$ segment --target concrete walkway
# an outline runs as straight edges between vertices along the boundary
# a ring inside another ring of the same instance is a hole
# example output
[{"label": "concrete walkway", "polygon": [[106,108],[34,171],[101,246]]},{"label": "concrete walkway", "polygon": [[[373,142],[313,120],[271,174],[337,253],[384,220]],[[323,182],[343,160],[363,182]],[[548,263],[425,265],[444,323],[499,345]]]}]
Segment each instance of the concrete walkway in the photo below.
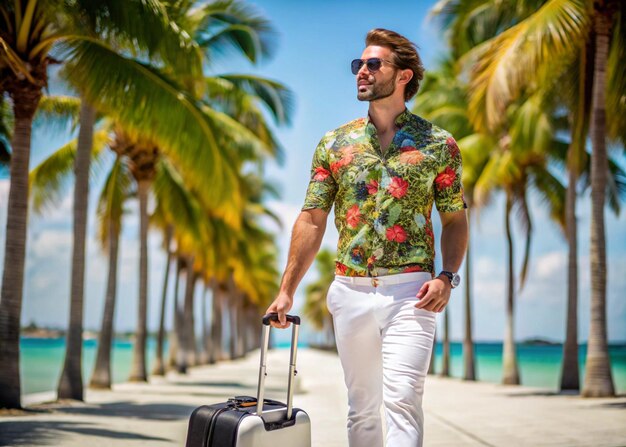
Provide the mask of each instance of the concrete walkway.
[{"label": "concrete walkway", "polygon": [[[187,376],[171,374],[166,378],[152,378],[150,384],[119,384],[111,391],[87,391],[85,404],[75,402],[31,405],[32,413],[10,416],[0,415],[0,445],[15,446],[47,445],[75,447],[128,446],[184,446],[188,417],[195,406],[223,401],[234,395],[255,395],[259,352],[253,352],[245,359],[192,369]],[[576,446],[611,447],[626,446],[626,395],[616,399],[585,399],[575,396],[560,395],[536,388],[504,386],[428,376],[424,399],[425,423],[425,447],[444,446]],[[340,364],[335,354],[300,348],[298,358],[298,379],[294,404],[308,411],[312,421],[313,447],[347,447],[345,428],[347,402]],[[267,397],[285,400],[288,351],[275,350],[270,353],[268,361]],[[43,396],[25,399],[26,404]]]}]

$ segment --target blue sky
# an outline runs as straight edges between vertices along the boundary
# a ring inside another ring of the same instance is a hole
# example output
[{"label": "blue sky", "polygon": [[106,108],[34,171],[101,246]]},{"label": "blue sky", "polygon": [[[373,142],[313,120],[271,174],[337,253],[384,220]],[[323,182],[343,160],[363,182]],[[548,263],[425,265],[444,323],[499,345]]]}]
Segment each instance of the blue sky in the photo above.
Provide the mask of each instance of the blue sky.
[{"label": "blue sky", "polygon": [[[281,81],[295,92],[296,106],[292,127],[276,130],[287,156],[283,167],[270,162],[266,174],[281,187],[282,197],[269,204],[284,220],[285,230],[277,232],[281,251],[281,270],[285,264],[290,231],[304,197],[313,149],[325,132],[366,113],[368,104],[357,102],[354,79],[349,70],[349,61],[362,53],[366,31],[376,27],[390,28],[405,35],[418,45],[427,70],[436,68],[436,59],[445,52],[445,41],[436,24],[425,20],[432,1],[395,1],[391,4],[365,0],[298,2],[264,0],[253,2],[257,10],[270,18],[278,32],[276,57],[256,67],[227,55],[217,62],[216,72],[252,72]],[[30,216],[23,322],[65,327],[68,318],[71,247],[71,215],[72,199],[70,195],[56,208],[41,216]],[[536,198],[531,198],[535,229],[529,278],[516,303],[515,338],[542,337],[559,341],[565,337],[566,270],[567,251],[564,239]],[[505,278],[506,274],[502,199],[496,195],[491,206],[483,210],[472,224],[473,297],[474,335],[477,340],[501,340],[504,333]],[[607,211],[608,304],[609,340],[626,341],[626,213],[617,218]],[[136,320],[138,252],[136,203],[130,202],[122,237],[119,296],[116,326],[119,330],[133,330]],[[99,328],[108,265],[94,238],[94,212],[90,212],[89,227],[85,328]],[[589,307],[589,201],[586,195],[579,201],[580,283],[579,341],[584,341],[588,333]],[[164,257],[160,250],[160,236],[151,234],[149,327],[154,331],[158,320],[158,303],[164,268]],[[32,167],[71,136],[36,128],[33,140]],[[463,286],[454,291],[449,306],[452,340],[461,340],[463,332]],[[0,179],[0,225],[5,226],[8,182]],[[335,249],[338,235],[330,222],[323,245]],[[516,226],[517,267],[521,261],[522,239]],[[296,308],[301,306],[303,286],[296,295]],[[312,268],[302,284],[315,277]],[[59,91],[59,86],[52,84],[52,92]],[[3,230],[0,242],[4,247]],[[92,193],[92,208],[96,201]]]}]

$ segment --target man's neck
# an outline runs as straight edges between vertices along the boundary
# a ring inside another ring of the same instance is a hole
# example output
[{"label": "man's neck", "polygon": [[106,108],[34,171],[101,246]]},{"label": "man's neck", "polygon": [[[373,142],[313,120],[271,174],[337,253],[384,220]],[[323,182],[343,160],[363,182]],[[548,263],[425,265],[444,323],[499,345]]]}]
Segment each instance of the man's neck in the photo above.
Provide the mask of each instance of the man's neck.
[{"label": "man's neck", "polygon": [[395,123],[396,118],[407,108],[404,102],[396,101],[391,102],[383,101],[375,101],[370,103],[368,112],[372,123],[373,123],[379,133],[383,133],[396,130]]}]

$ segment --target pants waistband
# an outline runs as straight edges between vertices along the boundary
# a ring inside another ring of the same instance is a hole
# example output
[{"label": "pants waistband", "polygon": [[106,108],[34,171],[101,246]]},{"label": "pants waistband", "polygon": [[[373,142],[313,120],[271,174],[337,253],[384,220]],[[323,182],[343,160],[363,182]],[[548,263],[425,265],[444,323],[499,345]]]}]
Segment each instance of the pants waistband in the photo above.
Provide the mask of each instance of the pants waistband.
[{"label": "pants waistband", "polygon": [[420,281],[420,280],[425,281],[432,279],[431,273],[426,272],[411,272],[407,273],[400,273],[391,275],[387,275],[375,277],[354,277],[338,275],[335,275],[335,280],[340,282],[366,286],[380,287],[381,286],[397,284]]}]

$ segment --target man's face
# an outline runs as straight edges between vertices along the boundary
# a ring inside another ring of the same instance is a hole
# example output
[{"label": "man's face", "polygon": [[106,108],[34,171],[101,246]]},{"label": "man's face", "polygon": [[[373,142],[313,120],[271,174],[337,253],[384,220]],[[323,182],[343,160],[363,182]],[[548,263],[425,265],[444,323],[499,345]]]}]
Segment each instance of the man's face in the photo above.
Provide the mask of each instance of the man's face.
[{"label": "man's face", "polygon": [[379,58],[384,60],[379,70],[374,73],[370,72],[365,63],[356,75],[357,87],[357,98],[361,101],[374,101],[389,97],[396,91],[396,76],[397,68],[386,61],[392,61],[392,53],[389,48],[378,46],[368,46],[363,52],[361,56],[362,61],[371,58]]}]

